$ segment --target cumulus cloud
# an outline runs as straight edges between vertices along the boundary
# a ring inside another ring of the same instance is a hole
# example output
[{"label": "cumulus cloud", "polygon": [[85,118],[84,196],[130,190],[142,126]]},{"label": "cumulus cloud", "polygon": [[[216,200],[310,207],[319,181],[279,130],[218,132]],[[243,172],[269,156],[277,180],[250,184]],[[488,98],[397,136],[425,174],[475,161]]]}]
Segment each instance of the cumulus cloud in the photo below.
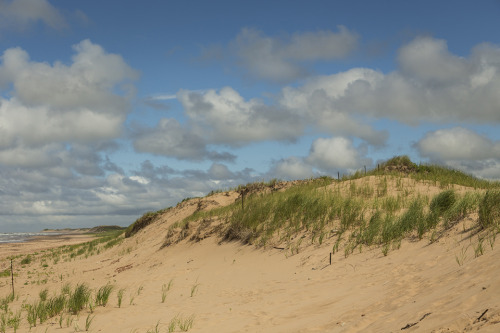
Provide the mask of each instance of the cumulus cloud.
[{"label": "cumulus cloud", "polygon": [[360,147],[355,147],[352,140],[342,137],[334,137],[330,138],[319,138],[313,142],[308,156],[305,161],[324,171],[351,170],[361,169],[364,165],[369,166],[372,164],[372,160],[363,156],[367,152]]},{"label": "cumulus cloud", "polygon": [[207,154],[206,149],[206,145],[201,137],[189,132],[189,130],[184,128],[177,120],[162,118],[154,129],[145,129],[136,131],[134,145],[135,149],[140,152],[147,152],[159,155],[163,155],[175,157],[179,159],[184,159],[201,160],[205,159]]},{"label": "cumulus cloud", "polygon": [[212,179],[217,180],[228,180],[234,178],[234,174],[229,169],[226,165],[218,163],[213,163],[208,171],[208,174]]},{"label": "cumulus cloud", "polygon": [[379,75],[359,79],[348,86],[344,95],[336,100],[338,108],[344,112],[354,112],[380,118],[388,118],[410,124],[417,124],[421,122],[449,122],[453,121],[481,123],[500,122],[500,114],[497,107],[500,102],[500,96],[496,93],[500,88],[500,47],[486,43],[475,46],[468,58],[457,57],[449,52],[445,41],[429,37],[419,37],[401,48],[399,52],[399,69],[386,75]]},{"label": "cumulus cloud", "polygon": [[439,130],[428,133],[419,141],[415,145],[421,156],[431,159],[431,161],[444,164],[454,168],[460,169],[478,176],[488,178],[500,178],[500,141],[494,141],[485,136],[479,134],[468,129],[460,127]]},{"label": "cumulus cloud", "polygon": [[359,138],[374,146],[383,146],[388,138],[387,131],[374,129],[367,120],[336,107],[337,99],[344,95],[350,84],[361,78],[370,78],[374,80],[382,74],[371,70],[357,69],[332,77],[320,77],[310,80],[300,88],[285,87],[270,105],[257,98],[247,100],[231,87],[225,87],[219,90],[196,91],[182,90],[178,92],[177,98],[182,105],[188,121],[181,125],[177,120],[164,118],[153,128],[144,128],[136,132],[134,146],[139,151],[174,157],[180,159],[202,160],[207,158],[215,160],[229,160],[223,156],[217,158],[216,152],[207,152],[206,145],[224,145],[238,147],[262,141],[284,141],[293,142],[305,133],[307,128],[333,135]]},{"label": "cumulus cloud", "polygon": [[208,137],[211,143],[236,146],[258,141],[271,140],[294,140],[298,134],[302,132],[303,126],[297,116],[279,108],[267,105],[257,99],[245,100],[240,94],[230,87],[225,87],[219,91],[209,90],[204,93],[182,90],[177,95],[184,108],[185,112],[196,131],[202,132],[204,137]]},{"label": "cumulus cloud", "polygon": [[237,62],[250,77],[280,82],[287,82],[303,76],[308,73],[307,62],[333,60],[344,58],[357,47],[358,36],[343,26],[338,26],[339,32],[324,31],[297,33],[287,38],[282,38],[265,36],[261,31],[249,28],[243,29],[231,44],[230,48],[237,58]]},{"label": "cumulus cloud", "polygon": [[469,65],[465,59],[451,54],[448,50],[446,41],[427,37],[419,37],[400,49],[398,58],[401,71],[403,74],[417,79],[422,82],[431,85],[456,84],[456,82],[465,79],[469,74]]},{"label": "cumulus cloud", "polygon": [[6,28],[25,29],[30,25],[41,21],[46,25],[54,29],[61,29],[66,27],[67,25],[66,21],[58,9],[53,6],[46,0],[2,0],[0,3],[0,29]]},{"label": "cumulus cloud", "polygon": [[207,146],[208,142],[189,128],[184,126],[174,119],[164,118],[160,120],[155,128],[142,128],[134,130],[134,148],[139,152],[146,152],[158,155],[173,157],[182,160],[191,160],[198,161],[207,159],[226,161],[233,161],[235,156],[228,153],[221,153],[207,150]]},{"label": "cumulus cloud", "polygon": [[419,151],[423,156],[435,159],[446,160],[457,160],[461,159],[470,160],[480,160],[490,158],[500,158],[500,141],[496,142],[491,140],[468,129],[459,127],[439,130],[427,133],[422,140],[417,143],[417,147]]},{"label": "cumulus cloud", "polygon": [[310,148],[308,156],[302,157],[293,156],[283,159],[274,162],[271,168],[267,173],[268,177],[273,177],[281,179],[304,179],[321,175],[322,174],[336,174],[337,172],[346,173],[350,173],[363,168],[363,166],[371,166],[373,162],[370,158],[366,157],[367,151],[365,144],[356,147],[351,139],[343,137],[331,137],[329,138],[319,138],[313,141]]},{"label": "cumulus cloud", "polygon": [[303,158],[293,156],[277,161],[274,163],[271,169],[268,173],[270,177],[287,180],[306,179],[315,176],[312,165],[308,164]]},{"label": "cumulus cloud", "polygon": [[398,55],[399,68],[393,72],[386,74],[367,68],[354,68],[347,71],[326,76],[311,77],[304,85],[297,87],[284,87],[279,102],[286,107],[303,110],[324,127],[337,131],[343,128],[348,132],[374,144],[384,142],[387,133],[376,131],[362,121],[364,117],[375,119],[386,118],[413,125],[423,122],[436,122],[441,123],[453,121],[481,123],[500,122],[500,114],[497,107],[500,103],[500,95],[496,93],[500,88],[500,47],[485,43],[474,47],[469,57],[465,58],[454,55],[449,52],[445,41],[428,37],[419,37],[401,48]]},{"label": "cumulus cloud", "polygon": [[220,90],[196,91],[180,90],[177,96],[183,107],[188,120],[185,124],[181,124],[176,119],[162,118],[154,128],[145,127],[134,129],[134,147],[138,151],[173,157],[178,159],[195,160],[210,159],[216,161],[233,161],[235,156],[226,152],[211,151],[206,146],[213,145],[223,145],[238,147],[256,142],[272,140],[285,141],[293,141],[303,133],[303,125],[299,116],[277,107],[268,105],[257,99],[245,100],[240,94],[230,87],[225,87]]},{"label": "cumulus cloud", "polygon": [[[84,226],[104,213],[116,222],[122,214],[138,214],[143,209],[159,203],[139,179],[124,176],[118,181],[113,179],[112,175],[123,175],[123,170],[110,161],[108,154],[116,150],[118,145],[112,141],[122,136],[123,123],[130,111],[130,84],[138,75],[119,55],[108,53],[100,46],[86,40],[74,46],[74,54],[69,65],[58,62],[51,63],[31,61],[28,53],[20,48],[6,49],[0,59],[0,197],[0,212],[11,223],[30,223],[58,221],[62,223],[74,222]],[[125,197],[125,201],[118,200]]]},{"label": "cumulus cloud", "polygon": [[388,137],[387,131],[376,130],[362,118],[363,114],[357,112],[356,108],[352,108],[349,106],[342,105],[342,100],[353,86],[362,82],[366,82],[372,84],[384,77],[381,73],[370,69],[356,68],[345,72],[326,76],[317,76],[306,81],[306,83],[299,87],[287,87],[283,88],[278,99],[280,106],[302,116],[319,129],[335,135],[358,137],[368,142],[373,145],[380,146],[384,144]]},{"label": "cumulus cloud", "polygon": [[121,96],[116,93],[121,84],[137,77],[137,73],[127,65],[119,55],[109,54],[101,47],[85,39],[74,47],[75,53],[71,67],[57,62],[52,65],[45,63],[31,61],[27,52],[19,48],[8,49],[2,55],[0,69],[0,89],[12,96],[10,99],[0,98],[0,126],[2,130],[0,137],[0,149],[19,145],[36,146],[58,142],[91,142],[115,138],[120,135],[123,123],[130,110],[125,90]]},{"label": "cumulus cloud", "polygon": [[122,97],[113,93],[113,89],[123,88],[121,84],[137,78],[138,74],[126,64],[122,57],[116,54],[107,53],[102,47],[88,40],[84,40],[72,47],[76,54],[72,57],[71,67],[56,61],[53,65],[45,63],[31,61],[27,52],[19,48],[6,49],[2,57],[2,66],[0,70],[4,83],[11,83],[14,87],[15,96],[24,104],[28,106],[48,106],[54,112],[77,108],[84,108],[93,109],[101,112],[122,113],[125,105]]}]

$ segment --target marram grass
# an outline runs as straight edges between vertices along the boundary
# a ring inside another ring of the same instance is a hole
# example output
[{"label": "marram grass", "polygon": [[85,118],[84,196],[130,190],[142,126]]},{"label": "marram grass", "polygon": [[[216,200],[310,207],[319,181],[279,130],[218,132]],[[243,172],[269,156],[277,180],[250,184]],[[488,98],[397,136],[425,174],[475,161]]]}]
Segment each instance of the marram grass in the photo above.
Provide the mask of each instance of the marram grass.
[{"label": "marram grass", "polygon": [[[189,237],[190,222],[220,220],[224,224],[220,235],[224,241],[238,240],[244,243],[265,246],[271,242],[286,243],[286,247],[293,253],[298,253],[301,245],[293,238],[305,235],[310,237],[310,243],[317,244],[334,235],[348,243],[349,253],[358,247],[375,245],[381,246],[385,255],[390,249],[399,247],[404,237],[417,237],[421,239],[430,232],[434,240],[439,236],[438,227],[447,228],[472,213],[479,211],[481,227],[498,226],[500,183],[478,179],[461,172],[437,166],[416,165],[404,156],[389,160],[378,168],[364,173],[359,172],[340,181],[326,177],[301,182],[279,191],[249,191],[242,202],[241,198],[231,205],[206,211],[198,211],[187,218],[173,225],[170,230],[181,228],[180,239]],[[418,184],[442,188],[441,192],[429,198],[425,191],[420,193],[415,189]],[[464,194],[458,194],[454,189],[453,184],[470,187]],[[259,188],[248,183],[247,188]],[[172,243],[166,239],[165,246]],[[243,193],[245,186],[238,189]],[[259,183],[260,187],[266,186]]]}]

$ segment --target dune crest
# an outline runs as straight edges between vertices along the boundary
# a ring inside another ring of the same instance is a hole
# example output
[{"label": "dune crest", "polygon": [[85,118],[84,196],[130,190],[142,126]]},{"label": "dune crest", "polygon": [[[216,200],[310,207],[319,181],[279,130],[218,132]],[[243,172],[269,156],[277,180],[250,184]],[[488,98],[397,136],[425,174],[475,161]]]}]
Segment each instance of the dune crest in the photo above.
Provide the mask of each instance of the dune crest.
[{"label": "dune crest", "polygon": [[[478,213],[476,208],[444,225],[444,212],[436,228],[426,229],[420,237],[417,229],[405,229],[405,237],[382,244],[382,230],[371,244],[357,233],[364,220],[366,224],[387,198],[402,198],[401,207],[395,208],[393,224],[419,199],[426,204],[422,212],[429,215],[433,197],[447,190],[453,190],[455,202],[473,190],[482,195],[486,190],[451,184],[446,185],[415,179],[403,174],[373,175],[351,180],[316,184],[315,192],[339,194],[346,201],[350,197],[360,198],[365,204],[362,218],[343,230],[342,217],[335,216],[323,229],[303,228],[287,235],[285,226],[269,235],[257,227],[251,235],[229,237],[231,217],[239,208],[248,214],[258,198],[279,202],[281,193],[308,182],[274,183],[247,191],[242,204],[242,188],[184,201],[175,207],[155,213],[151,220],[127,238],[122,235],[93,245],[70,245],[50,250],[45,242],[33,242],[17,246],[17,252],[12,251],[13,244],[0,245],[2,250],[1,271],[7,270],[10,262],[6,257],[16,252],[15,298],[7,307],[14,311],[39,300],[40,292],[48,288],[48,295],[58,295],[67,283],[73,288],[82,282],[89,285],[93,300],[99,288],[109,283],[113,288],[107,306],[85,306],[78,316],[65,313],[47,319],[31,328],[31,332],[65,332],[84,331],[90,317],[89,331],[114,332],[182,331],[197,332],[454,332],[470,331],[493,332],[500,330],[500,275],[499,246],[495,241],[497,232],[478,227]],[[10,294],[10,280],[3,276],[0,280],[0,297]],[[22,311],[19,332],[27,332],[29,328],[26,311]],[[20,264],[29,253],[32,259],[29,263]],[[185,220],[197,212],[198,218]],[[297,212],[304,208],[297,205]]]}]

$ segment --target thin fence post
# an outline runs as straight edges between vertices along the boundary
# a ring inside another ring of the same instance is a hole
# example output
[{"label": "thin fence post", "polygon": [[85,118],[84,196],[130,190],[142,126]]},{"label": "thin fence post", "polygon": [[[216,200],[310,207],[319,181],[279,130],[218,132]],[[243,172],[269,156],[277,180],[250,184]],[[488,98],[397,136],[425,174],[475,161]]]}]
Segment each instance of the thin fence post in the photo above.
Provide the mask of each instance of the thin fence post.
[{"label": "thin fence post", "polygon": [[366,164],[364,167],[365,174],[366,176]]},{"label": "thin fence post", "polygon": [[13,259],[11,259],[11,270],[12,286],[12,294],[14,298],[14,280],[13,265]]},{"label": "thin fence post", "polygon": [[338,172],[338,180],[340,180],[340,172]]}]

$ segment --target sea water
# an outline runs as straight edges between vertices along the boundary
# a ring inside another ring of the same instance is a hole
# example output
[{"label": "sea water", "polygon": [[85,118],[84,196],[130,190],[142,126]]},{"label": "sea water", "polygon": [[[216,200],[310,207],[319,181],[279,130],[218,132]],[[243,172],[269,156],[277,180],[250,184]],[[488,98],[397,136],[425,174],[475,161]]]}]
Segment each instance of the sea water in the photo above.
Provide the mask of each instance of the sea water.
[{"label": "sea water", "polygon": [[32,233],[1,233],[0,231],[0,243],[15,243],[27,241],[30,238],[36,236],[40,236],[57,235],[54,233],[46,233],[42,232],[36,233],[30,232]]}]

